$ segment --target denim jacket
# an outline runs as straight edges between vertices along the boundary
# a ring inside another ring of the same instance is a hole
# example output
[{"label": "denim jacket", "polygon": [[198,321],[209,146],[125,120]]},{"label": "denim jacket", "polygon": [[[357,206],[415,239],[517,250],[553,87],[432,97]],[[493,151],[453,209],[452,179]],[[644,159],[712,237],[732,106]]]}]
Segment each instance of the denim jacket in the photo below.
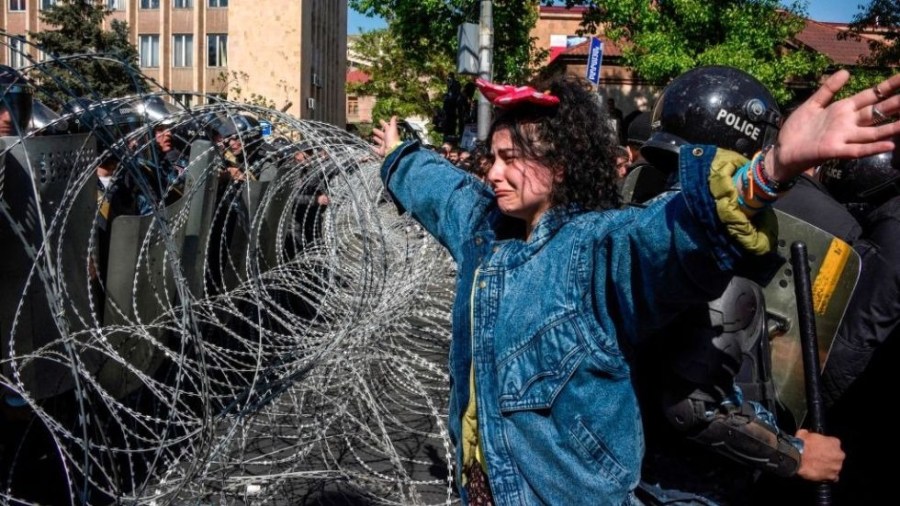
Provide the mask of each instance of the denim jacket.
[{"label": "denim jacket", "polygon": [[661,197],[645,209],[588,212],[557,206],[544,213],[527,241],[497,237],[501,216],[490,186],[410,142],[394,150],[383,163],[382,178],[400,211],[406,211],[450,251],[458,266],[457,289],[452,316],[452,339],[449,364],[451,383],[449,427],[457,455],[456,473],[459,480],[461,419],[470,397],[468,378],[473,358],[478,412],[478,431],[484,453],[491,490],[497,505],[564,504],[609,505],[628,504],[637,485],[644,448],[641,420],[623,349],[664,324],[682,308],[694,302],[710,300],[723,290],[743,252],[720,223],[708,187],[708,174],[716,149],[711,146],[691,146],[683,150],[679,169],[682,191]]}]

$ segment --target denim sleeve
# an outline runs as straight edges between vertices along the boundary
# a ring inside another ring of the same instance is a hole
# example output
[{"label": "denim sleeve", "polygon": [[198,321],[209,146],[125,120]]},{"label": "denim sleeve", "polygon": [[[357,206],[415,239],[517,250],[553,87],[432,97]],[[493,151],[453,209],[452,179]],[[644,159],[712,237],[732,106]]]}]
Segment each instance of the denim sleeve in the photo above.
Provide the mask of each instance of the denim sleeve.
[{"label": "denim sleeve", "polygon": [[[709,190],[709,176],[716,150],[714,146],[684,146],[680,157],[679,170],[681,189],[659,198],[646,208],[630,210],[631,216],[609,236],[607,249],[603,248],[595,254],[609,256],[609,271],[604,293],[612,293],[614,307],[621,316],[617,322],[629,342],[636,343],[649,333],[660,329],[681,311],[693,304],[711,300],[719,296],[736,270],[741,271],[749,256],[730,236],[718,217],[714,200]],[[598,257],[596,266],[604,265],[603,259]],[[750,259],[750,264],[762,261]],[[766,257],[771,262],[776,258]]]},{"label": "denim sleeve", "polygon": [[451,164],[435,153],[420,148],[418,143],[412,142],[397,147],[385,160],[381,169],[381,176],[387,189],[401,213],[407,212],[443,245],[447,248],[455,259],[459,259],[463,242],[472,237],[479,213],[483,213],[492,196],[489,190],[481,181]]}]

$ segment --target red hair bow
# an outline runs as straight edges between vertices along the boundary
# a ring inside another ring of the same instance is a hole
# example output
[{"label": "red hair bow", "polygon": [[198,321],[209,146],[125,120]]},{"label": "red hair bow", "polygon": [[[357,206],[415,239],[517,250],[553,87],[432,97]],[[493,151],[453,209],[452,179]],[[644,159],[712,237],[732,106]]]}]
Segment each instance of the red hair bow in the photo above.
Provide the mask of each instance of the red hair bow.
[{"label": "red hair bow", "polygon": [[496,106],[501,108],[514,106],[524,103],[531,103],[542,106],[554,106],[559,104],[559,98],[547,92],[539,92],[532,87],[528,86],[523,86],[517,87],[510,85],[505,85],[495,84],[485,80],[478,78],[475,83],[479,90],[489,102]]}]

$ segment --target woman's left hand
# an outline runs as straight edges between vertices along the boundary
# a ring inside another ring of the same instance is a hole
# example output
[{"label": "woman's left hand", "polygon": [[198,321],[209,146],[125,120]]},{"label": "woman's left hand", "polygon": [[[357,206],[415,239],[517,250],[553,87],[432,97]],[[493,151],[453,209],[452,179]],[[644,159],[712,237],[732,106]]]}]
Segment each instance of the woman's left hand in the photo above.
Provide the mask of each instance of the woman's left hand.
[{"label": "woman's left hand", "polygon": [[870,88],[839,101],[831,103],[835,95],[849,80],[849,72],[842,70],[830,76],[814,94],[788,117],[779,132],[776,148],[770,151],[766,159],[767,170],[777,181],[785,181],[797,176],[805,170],[834,158],[859,158],[891,150],[895,147],[890,137],[900,134],[900,122],[884,123],[900,112],[900,95],[895,94],[900,87],[900,73]]}]

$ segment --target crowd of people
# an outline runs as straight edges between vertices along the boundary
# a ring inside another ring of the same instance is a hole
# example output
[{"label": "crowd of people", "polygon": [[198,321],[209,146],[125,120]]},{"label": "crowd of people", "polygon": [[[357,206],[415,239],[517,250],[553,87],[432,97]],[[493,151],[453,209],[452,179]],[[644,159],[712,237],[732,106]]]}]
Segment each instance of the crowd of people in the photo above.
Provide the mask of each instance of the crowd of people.
[{"label": "crowd of people", "polygon": [[[895,436],[864,429],[872,420],[858,414],[884,396],[865,377],[890,375],[890,343],[900,323],[896,250],[900,173],[896,151],[900,145],[900,74],[841,101],[833,100],[850,76],[843,70],[833,75],[805,102],[785,118],[767,89],[747,73],[727,67],[701,67],[681,75],[667,86],[650,114],[638,116],[620,138],[611,128],[611,112],[583,80],[565,76],[526,87],[477,82],[480,90],[495,106],[496,115],[483,149],[463,165],[451,145],[436,153],[400,139],[394,118],[374,131],[385,185],[397,204],[446,247],[459,266],[450,358],[450,434],[456,448],[455,469],[463,504],[712,504],[805,503],[782,483],[832,483],[842,504],[867,504],[889,493],[889,478],[869,456]],[[779,329],[768,321],[762,287],[785,260],[778,255],[777,207],[786,211],[799,199],[793,215],[825,229],[852,243],[862,256],[861,289],[855,292],[824,368],[825,395],[836,421],[831,435],[814,433],[783,412],[772,383],[769,341]],[[823,215],[823,204],[836,210]]]}]

